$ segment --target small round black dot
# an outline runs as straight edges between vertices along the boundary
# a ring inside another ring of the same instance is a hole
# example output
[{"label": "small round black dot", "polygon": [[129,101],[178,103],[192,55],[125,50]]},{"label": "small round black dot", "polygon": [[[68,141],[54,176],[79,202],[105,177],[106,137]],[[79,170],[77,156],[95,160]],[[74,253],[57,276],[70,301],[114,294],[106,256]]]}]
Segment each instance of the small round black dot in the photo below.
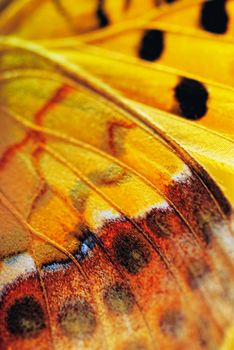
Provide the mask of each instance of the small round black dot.
[{"label": "small round black dot", "polygon": [[65,335],[82,339],[86,338],[92,335],[95,330],[96,326],[96,319],[94,311],[92,307],[85,299],[81,298],[82,299],[70,299],[65,302],[59,312],[58,317],[58,321]]},{"label": "small round black dot", "polygon": [[199,119],[205,115],[207,111],[207,107],[208,93],[206,89],[203,84],[197,81],[192,79],[182,78],[182,79],[175,89],[175,98],[179,104],[180,110],[182,116],[188,119],[195,120]]},{"label": "small round black dot", "polygon": [[149,250],[146,246],[141,239],[137,238],[133,235],[131,235],[131,232],[127,233],[123,232],[118,233],[113,242],[114,253],[117,260],[129,273],[134,274],[138,273],[141,269],[147,266],[151,259]]},{"label": "small round black dot", "polygon": [[224,34],[227,30],[228,20],[228,16],[226,12],[225,5],[225,0],[214,0],[212,1],[206,1],[202,6],[200,21],[201,26],[207,31],[212,33],[219,34]]},{"label": "small round black dot", "polygon": [[145,60],[150,61],[154,61],[158,59],[161,55],[163,51],[164,47],[164,39],[163,32],[159,30],[153,29],[152,30],[148,30],[144,32],[141,42],[139,52],[139,57]]},{"label": "small round black dot", "polygon": [[181,329],[183,325],[184,321],[184,317],[182,313],[178,310],[173,309],[171,310],[167,310],[162,316],[160,320],[160,328],[163,333],[169,336],[177,338],[181,332]]},{"label": "small round black dot", "polygon": [[27,296],[20,299],[16,300],[10,308],[7,313],[6,322],[8,330],[14,335],[19,337],[26,338],[34,337],[38,336],[40,332],[45,326],[45,320],[44,313],[40,305],[32,296]]},{"label": "small round black dot", "polygon": [[107,306],[110,311],[116,314],[129,314],[132,310],[135,304],[135,298],[133,294],[128,286],[122,283],[116,283],[116,284],[109,286],[104,292],[104,302]]}]

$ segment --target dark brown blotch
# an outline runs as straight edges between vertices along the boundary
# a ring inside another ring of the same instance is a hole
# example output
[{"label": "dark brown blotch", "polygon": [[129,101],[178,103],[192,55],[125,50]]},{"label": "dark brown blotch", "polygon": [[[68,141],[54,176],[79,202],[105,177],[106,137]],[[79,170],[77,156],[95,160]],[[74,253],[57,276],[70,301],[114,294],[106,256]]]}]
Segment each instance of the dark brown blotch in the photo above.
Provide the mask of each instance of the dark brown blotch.
[{"label": "dark brown blotch", "polygon": [[181,311],[176,309],[173,309],[165,311],[161,318],[159,323],[161,331],[168,336],[174,337],[175,338],[179,337],[180,333],[181,333],[184,321],[184,317]]},{"label": "dark brown blotch", "polygon": [[153,209],[146,217],[146,223],[148,228],[159,238],[167,238],[171,236],[170,232],[172,231],[168,221],[168,214],[165,210],[157,209]]},{"label": "dark brown blotch", "polygon": [[135,298],[129,287],[126,284],[122,283],[117,283],[115,284],[110,286],[104,291],[104,295],[103,297],[105,305],[107,306],[109,310],[115,314],[127,314],[131,313],[135,304]]},{"label": "dark brown blotch", "polygon": [[194,290],[195,289],[199,288],[207,275],[210,271],[210,269],[208,265],[205,260],[199,260],[193,259],[187,268],[187,281],[190,288]]},{"label": "dark brown blotch", "polygon": [[116,259],[121,265],[127,271],[132,274],[136,274],[149,264],[151,259],[151,255],[149,249],[142,239],[135,236],[133,232],[125,233],[127,232],[119,232],[116,236],[113,241],[113,245],[114,253]]},{"label": "dark brown blotch", "polygon": [[7,312],[6,321],[7,328],[12,335],[22,338],[32,338],[38,336],[45,327],[45,318],[43,310],[39,303],[34,297],[30,296],[26,296],[17,300],[11,306]]},{"label": "dark brown blotch", "polygon": [[90,336],[94,333],[97,323],[94,311],[92,307],[85,299],[81,298],[71,299],[66,301],[61,308],[58,315],[58,322],[65,335],[82,339],[84,339]]}]

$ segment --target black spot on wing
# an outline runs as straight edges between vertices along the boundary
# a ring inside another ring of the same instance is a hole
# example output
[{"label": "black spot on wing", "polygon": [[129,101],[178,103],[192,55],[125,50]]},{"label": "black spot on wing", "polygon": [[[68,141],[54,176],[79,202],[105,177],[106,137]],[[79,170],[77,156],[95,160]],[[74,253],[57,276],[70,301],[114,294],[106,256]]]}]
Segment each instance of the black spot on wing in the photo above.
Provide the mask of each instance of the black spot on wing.
[{"label": "black spot on wing", "polygon": [[45,320],[44,313],[40,305],[37,300],[36,300],[31,296],[26,296],[22,298],[17,300],[16,300],[14,304],[10,307],[7,313],[6,320],[7,327],[10,333],[18,337],[27,338],[36,337],[45,326]]},{"label": "black spot on wing", "polygon": [[203,84],[198,81],[192,79],[182,78],[182,79],[175,89],[175,97],[179,105],[180,111],[182,116],[188,119],[195,120],[199,119],[205,115],[207,111],[207,107],[208,93],[206,89]]},{"label": "black spot on wing", "polygon": [[147,247],[140,238],[134,236],[130,233],[121,232],[118,233],[113,242],[114,253],[117,261],[131,274],[136,274],[150,262],[151,258],[149,249]]},{"label": "black spot on wing", "polygon": [[105,27],[109,24],[109,20],[104,10],[104,0],[99,0],[98,2],[98,6],[96,11],[96,15],[99,21],[100,28],[101,27]]},{"label": "black spot on wing", "polygon": [[97,323],[94,311],[92,307],[85,299],[81,298],[77,298],[75,299],[71,299],[66,301],[61,308],[58,315],[58,322],[61,328],[65,335],[78,338],[80,339],[84,339],[90,336],[94,333]]},{"label": "black spot on wing", "polygon": [[150,61],[154,61],[158,59],[161,55],[163,51],[164,47],[164,36],[162,31],[154,29],[150,30],[148,30],[144,32],[140,45],[139,53],[139,57],[145,60]]},{"label": "black spot on wing", "polygon": [[225,5],[225,0],[215,0],[211,1],[208,1],[203,4],[202,7],[200,19],[200,23],[201,25],[206,31],[217,34],[224,34],[227,30],[228,20],[228,16],[226,12]]},{"label": "black spot on wing", "polygon": [[103,300],[104,298],[104,303],[105,303],[109,310],[115,314],[129,314],[132,310],[134,306],[135,302],[135,298],[129,287],[123,283],[117,283],[115,284],[110,286],[105,290]]}]

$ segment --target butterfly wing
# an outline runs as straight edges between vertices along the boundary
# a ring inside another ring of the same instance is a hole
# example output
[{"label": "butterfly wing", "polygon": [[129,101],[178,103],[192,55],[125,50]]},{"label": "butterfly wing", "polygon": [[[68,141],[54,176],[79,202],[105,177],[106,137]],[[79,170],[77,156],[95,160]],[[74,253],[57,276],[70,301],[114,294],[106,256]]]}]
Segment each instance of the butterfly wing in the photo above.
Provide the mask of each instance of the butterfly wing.
[{"label": "butterfly wing", "polygon": [[[29,299],[23,299],[20,284],[3,282],[11,291],[9,300],[7,293],[2,302],[2,321],[3,346],[14,344],[19,347],[31,348],[32,329],[37,329],[36,341],[43,341],[42,329],[51,337],[41,346],[53,348],[53,344],[63,347],[74,348],[78,345],[82,348],[127,348],[141,345],[146,348],[185,348],[191,345],[191,336],[195,349],[205,347],[210,348],[220,346],[225,331],[232,321],[232,234],[230,230],[230,209],[226,200],[207,174],[191,156],[135,105],[129,103],[113,90],[61,56],[49,52],[39,47],[16,40],[4,39],[1,48],[4,53],[14,54],[14,60],[6,59],[1,76],[1,106],[3,126],[2,150],[1,201],[10,223],[14,221],[32,237],[30,256],[37,268],[37,274],[41,287],[41,296],[36,294],[30,289]],[[33,328],[27,311],[32,302],[36,311],[40,305],[42,317]],[[24,254],[24,244],[17,253],[11,239],[10,244],[3,256]],[[19,310],[21,332],[17,337],[12,328],[19,330],[14,324],[15,310]],[[27,276],[24,271],[19,274],[26,286],[30,283],[31,273]],[[26,179],[26,188],[15,185],[21,182],[22,177]],[[43,295],[45,302],[40,302]]]}]

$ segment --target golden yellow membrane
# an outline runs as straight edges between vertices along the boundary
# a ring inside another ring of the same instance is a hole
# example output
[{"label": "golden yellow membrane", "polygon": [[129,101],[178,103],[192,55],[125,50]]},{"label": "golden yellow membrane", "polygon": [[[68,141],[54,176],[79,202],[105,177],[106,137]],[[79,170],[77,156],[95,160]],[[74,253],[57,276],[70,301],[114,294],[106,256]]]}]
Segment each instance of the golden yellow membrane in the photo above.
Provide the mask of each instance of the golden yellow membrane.
[{"label": "golden yellow membrane", "polygon": [[[185,71],[189,74],[193,74],[220,83],[233,86],[233,62],[234,46],[232,42],[222,42],[222,50],[220,50],[221,41],[208,37],[201,37],[183,33],[178,33],[172,30],[161,31],[161,37],[159,45],[163,44],[160,53],[152,63],[157,62],[176,69]],[[145,31],[155,29],[160,31],[160,27],[154,28],[149,25],[144,29],[127,29],[129,30],[110,33],[104,31],[95,37],[95,33],[91,35],[79,39],[91,44],[97,45],[104,48],[132,56],[139,57],[139,53],[142,46],[142,42]]]},{"label": "golden yellow membrane", "polygon": [[[184,6],[181,6],[179,10],[173,10],[173,6],[167,13],[160,15],[155,22],[152,20],[156,27],[160,23],[161,28],[169,28],[173,29],[179,33],[188,33],[199,36],[209,36],[215,38],[219,40],[228,40],[233,41],[234,27],[234,20],[233,16],[234,10],[234,2],[231,0],[223,1],[224,5],[220,1],[220,6],[213,6],[213,12],[211,5],[210,17],[214,16],[213,17],[214,21],[218,22],[220,13],[216,12],[222,12],[221,16],[227,16],[225,23],[221,25],[220,29],[219,28],[217,23],[210,28],[205,28],[202,24],[201,17],[202,19],[202,10],[205,6],[206,1],[195,1],[187,5],[186,5],[184,1]],[[219,30],[223,32],[221,33],[214,33],[216,28],[216,32]]]},{"label": "golden yellow membrane", "polygon": [[[31,153],[34,148],[29,141],[24,143],[22,140],[27,140],[23,137],[18,144],[14,143],[8,146],[8,152],[3,152],[3,158],[6,163],[1,165],[0,181],[1,185],[1,189],[8,198],[10,198],[13,205],[21,214],[24,219],[34,223],[34,218],[41,214],[41,210],[49,215],[45,223],[45,221],[36,220],[35,230],[36,229],[40,230],[50,238],[57,241],[59,244],[64,242],[64,236],[74,228],[77,223],[77,219],[75,215],[71,216],[68,212],[65,205],[58,201],[53,201],[50,194],[44,184],[41,180],[31,159]],[[14,134],[10,132],[14,129],[15,123],[4,122],[6,118],[10,119],[2,114],[1,113],[2,127],[5,132],[12,137]],[[2,255],[8,255],[11,246],[15,246],[15,240],[10,240],[5,243],[11,245],[5,249],[3,246]],[[19,251],[22,251],[24,244],[23,234],[22,237],[18,242],[18,247]],[[72,238],[66,243],[71,246],[73,245]],[[63,218],[63,225],[59,222],[58,218]],[[53,220],[50,212],[54,212]],[[15,149],[11,146],[16,144]],[[24,182],[21,181],[22,177],[24,178]],[[38,209],[35,211],[34,205]],[[42,196],[44,200],[40,200]],[[5,227],[7,223],[3,223]]]},{"label": "golden yellow membrane", "polygon": [[216,84],[211,84],[198,78],[194,75],[186,74],[182,71],[178,72],[172,69],[156,64],[153,66],[124,56],[120,54],[114,54],[102,49],[80,44],[77,50],[73,49],[62,49],[57,51],[63,54],[68,59],[82,66],[89,71],[98,76],[104,81],[121,92],[126,97],[153,107],[175,114],[183,116],[178,101],[176,101],[176,88],[184,77],[198,81],[206,88],[208,95],[206,104],[207,110],[193,123],[202,125],[226,137],[233,138],[234,132],[233,125],[231,119],[233,104],[232,104],[234,93],[232,89],[226,89]]},{"label": "golden yellow membrane", "polygon": [[[84,92],[71,91],[71,94],[67,96],[58,104],[46,114],[42,124],[45,128],[58,131],[63,130],[63,133],[71,136],[103,150],[113,155],[122,161],[134,167],[138,172],[141,172],[148,176],[150,175],[149,169],[153,170],[152,178],[156,184],[159,180],[158,188],[162,190],[171,182],[171,177],[178,175],[186,168],[183,162],[172,152],[160,142],[130,121],[126,120],[122,114],[118,110],[114,111],[111,107],[92,97]],[[35,121],[31,110],[34,109],[35,114],[38,106],[51,97],[45,89],[43,91],[44,96],[37,94],[34,88],[38,86],[33,78],[24,78],[22,79],[5,82],[3,86],[2,97],[2,105],[8,108],[21,116],[22,120]],[[71,157],[69,162],[76,163],[80,166],[83,165],[81,172],[95,173],[95,166],[98,172],[104,172],[104,185],[105,183],[105,172],[111,171],[112,164],[103,158],[99,159],[98,156],[90,153],[86,163],[87,151],[82,152],[78,152],[73,156],[72,148],[67,148],[66,156]],[[157,204],[158,200],[154,193],[152,199],[148,195],[147,203],[135,200],[139,197],[142,190],[134,181],[131,187],[127,180],[122,183],[130,193],[132,188],[132,202],[133,208],[129,207],[129,215],[131,216],[144,211],[148,207]],[[30,104],[33,108],[29,108],[27,103],[28,99],[23,100],[20,92],[26,92],[34,91]],[[43,85],[54,86],[52,97],[58,91],[57,84],[43,79],[42,81]],[[73,111],[69,119],[69,124],[63,116],[70,112],[71,107]],[[95,133],[90,134],[90,125]],[[98,170],[98,166],[102,164],[103,169]],[[38,103],[33,103],[35,95]],[[160,152],[155,153],[155,149],[160,149]],[[114,187],[111,187],[111,192],[114,193]],[[156,157],[159,162],[154,162]],[[120,178],[125,176],[120,173]],[[18,84],[22,85],[19,90]],[[91,155],[95,158],[90,160]],[[112,181],[107,178],[106,181]],[[136,192],[139,187],[139,193]],[[23,101],[20,105],[19,101]]]},{"label": "golden yellow membrane", "polygon": [[227,331],[225,337],[223,344],[220,349],[221,350],[232,350],[234,346],[234,329],[232,325]]},{"label": "golden yellow membrane", "polygon": [[[201,119],[196,121],[192,121],[180,120],[176,117],[165,115],[159,111],[148,110],[148,113],[157,125],[172,136],[201,163],[214,178],[224,191],[233,204],[233,184],[230,180],[233,169],[232,141],[233,135],[233,130],[231,120],[230,120],[233,96],[233,91],[210,84],[205,84],[209,96],[207,104],[207,111]],[[98,75],[112,86],[118,88],[124,95],[137,101],[143,102],[169,112],[179,111],[175,97],[175,89],[181,79],[179,76],[161,69],[156,69],[133,62],[121,61],[106,55],[101,50],[101,55],[99,55],[99,50],[82,46],[83,50],[76,54],[73,50],[63,52],[71,60],[80,64],[90,71]],[[209,130],[216,131],[210,134]],[[199,125],[206,127],[201,129]]]},{"label": "golden yellow membrane", "polygon": [[[163,50],[158,60],[163,64],[195,74],[228,85],[233,85],[232,75],[233,69],[232,59],[233,55],[233,43],[228,41],[222,43],[222,51],[219,46],[220,39],[232,37],[231,35],[212,33],[206,31],[196,32],[190,31],[185,29],[187,21],[199,25],[199,18],[203,4],[199,1],[195,4],[188,1],[183,1],[167,6],[163,6],[135,22],[124,21],[119,25],[107,26],[107,28],[93,33],[75,38],[62,41],[62,45],[76,45],[76,40],[80,40],[135,56],[138,56],[144,31],[155,29],[163,32]],[[47,15],[42,11],[41,16],[36,12],[36,18],[35,23],[26,23],[25,27],[32,35],[34,25],[36,38],[55,36],[59,38],[58,27],[62,31],[63,25],[59,23],[60,20],[64,21],[68,32],[62,34],[67,38],[79,33],[79,29],[76,29],[77,23],[83,28],[83,23],[92,23],[92,21],[85,20],[85,10],[92,13],[91,9],[87,10],[87,6],[98,6],[96,2],[92,3],[83,3],[84,9],[76,4],[73,9],[74,12],[77,5],[79,10],[82,14],[82,21],[73,18],[74,15],[69,14],[69,10],[72,6],[58,1],[44,1],[39,5],[32,7],[34,11],[48,6]],[[107,2],[103,6],[106,10],[108,14],[106,15],[110,24],[120,20],[127,19],[128,16],[121,17],[120,13],[125,8],[124,2],[118,3]],[[228,0],[225,10],[228,15],[227,33],[232,33],[233,23],[233,2]],[[59,18],[51,20],[51,30],[57,33],[48,33],[48,26],[41,27],[42,18],[50,16],[50,19],[53,14]],[[136,13],[139,8],[139,4],[136,0],[136,3],[132,2],[127,12],[132,8]],[[20,14],[21,21],[15,20],[7,22],[17,24],[26,22]],[[183,24],[182,18],[178,17],[178,23],[172,21],[177,18],[178,12],[184,18],[185,26]],[[29,15],[26,10],[26,18],[33,21],[33,15]],[[145,9],[152,7],[152,3],[144,3]],[[155,23],[150,21],[153,17],[158,19]],[[56,42],[51,41],[46,44],[56,45]],[[20,31],[15,30],[17,35],[21,35]],[[189,45],[192,39],[194,45]],[[216,70],[218,63],[220,70]],[[22,34],[22,36],[27,38],[27,35]],[[209,68],[206,66],[209,60]],[[21,13],[17,9],[17,14]],[[139,11],[143,12],[142,7]],[[95,24],[93,29],[97,28]],[[193,60],[189,59],[193,56]],[[218,73],[222,70],[222,74]]]},{"label": "golden yellow membrane", "polygon": [[[1,34],[12,34],[30,39],[45,39],[63,37],[67,37],[104,27],[117,22],[125,22],[120,24],[120,27],[134,26],[134,21],[131,22],[131,18],[136,17],[140,25],[144,26],[146,22],[155,20],[163,26],[168,26],[182,33],[186,32],[197,35],[201,35],[206,34],[217,38],[217,34],[213,33],[202,26],[201,21],[201,14],[205,1],[199,0],[195,1],[187,0],[176,1],[172,3],[168,3],[164,0],[148,0],[143,3],[139,0],[122,0],[117,2],[112,0],[99,1],[97,0],[91,0],[78,5],[76,1],[72,0],[67,1],[61,0],[26,1],[23,0],[19,1],[13,1],[8,5],[3,7],[1,18]],[[224,12],[227,17],[227,23],[226,30],[219,35],[219,39],[223,39],[232,40],[233,26],[233,1],[229,0],[225,5],[221,5],[216,8],[216,12]],[[53,20],[41,29],[41,23],[48,15]],[[212,12],[209,17],[215,16],[217,14]]]},{"label": "golden yellow membrane", "polygon": [[[78,178],[80,174],[78,165],[74,163],[74,169],[69,162],[67,166],[49,154],[43,153],[40,158],[38,165],[42,177],[55,192],[56,193],[60,194],[61,198],[66,198],[66,202],[70,203],[70,208],[76,209],[80,213],[80,217],[76,215],[77,226],[83,222],[87,222],[87,223],[91,230],[96,230],[101,226],[102,226],[106,219],[113,219],[119,216],[119,213],[107,202],[103,201],[99,194],[97,194],[93,188],[93,191],[84,179],[86,175],[82,173],[82,178]],[[63,145],[63,148],[67,149],[67,146]],[[61,181],[61,176],[63,177],[64,181]],[[70,164],[71,169],[68,168]],[[95,187],[94,183],[93,187]]]},{"label": "golden yellow membrane", "polygon": [[[157,111],[157,116],[156,120],[159,126],[163,127],[163,129],[172,134],[176,141],[182,142],[182,146],[189,151],[193,151],[196,159],[200,161],[208,171],[209,169],[212,175],[218,182],[228,198],[233,202],[232,193],[233,185],[231,181],[226,181],[232,172],[232,157],[230,156],[231,148],[231,141],[223,139],[223,148],[221,149],[219,145],[217,151],[213,148],[220,143],[215,142],[207,142],[207,134],[206,129],[201,131],[187,121],[187,123],[174,120],[174,124],[168,121],[169,119]],[[157,106],[157,101],[153,100],[152,104],[156,104],[157,107],[164,107],[162,102],[171,99],[171,104],[163,108],[170,111],[174,109],[173,94],[172,86],[175,86],[179,79],[172,74],[166,72],[149,69],[145,66],[142,65],[139,75],[143,82],[138,79],[137,78],[139,86],[145,87],[144,92],[139,99],[146,103],[153,93],[154,83],[160,82],[156,86],[156,98],[164,100]],[[222,89],[208,84],[210,96],[208,102],[208,112],[200,121],[196,122],[209,128],[213,129],[220,134],[225,134],[229,130],[230,137],[232,134],[232,128],[228,126],[229,114],[225,113],[227,120],[226,124],[220,126],[221,121],[223,118],[224,107],[218,105],[218,95],[219,97],[221,92],[226,99],[225,106],[229,104],[232,99],[233,91]],[[5,102],[7,98],[5,94],[14,98],[13,104],[17,105],[17,112],[21,115],[28,113],[31,115],[32,108],[36,108],[34,114],[40,107],[43,102],[43,96],[40,100],[41,91],[37,92],[37,84],[32,81],[25,81],[24,85],[26,90],[30,93],[36,88],[31,99],[30,99],[32,107],[27,109],[23,104],[16,103],[23,98],[20,96],[18,97],[22,90],[18,88],[18,84],[22,84],[22,80],[14,82],[17,93],[11,94],[6,92],[2,95]],[[84,64],[87,68],[93,67],[95,62],[95,67],[100,66],[99,61],[93,59],[100,59],[98,55],[81,54],[76,54],[74,59]],[[55,126],[53,120],[56,119],[56,124],[63,113],[66,113],[65,110],[61,110],[62,106],[57,106],[53,112],[56,113],[56,118],[48,117],[50,121],[47,127]],[[128,64],[122,63],[122,65],[125,69],[122,74],[124,78],[127,70],[130,77],[137,77],[137,75],[134,76],[135,68],[133,65],[132,74]],[[151,73],[155,73],[155,79],[151,80],[153,87],[149,88],[148,98],[147,93],[147,81]],[[99,126],[95,130],[96,133],[103,129],[102,125],[107,125],[109,121],[105,121],[103,118],[98,122]],[[48,89],[49,94],[53,95],[57,89],[52,88],[53,84],[47,83],[45,86],[44,90]],[[124,82],[124,79],[113,79],[110,72],[111,78],[105,79],[118,86],[118,82]],[[83,116],[82,121],[84,126],[83,130],[88,130],[89,120],[85,121]],[[170,89],[165,86],[165,98],[163,95],[162,84],[166,83],[171,85]],[[112,64],[113,60],[105,59],[105,66],[107,68]],[[197,132],[198,137],[194,140],[193,139],[194,133],[188,132],[188,128],[192,128],[193,132]],[[73,103],[68,95],[68,101],[65,103],[71,107]],[[74,113],[73,121],[71,129],[74,130],[74,126],[76,118]],[[131,94],[126,92],[127,89],[125,87],[125,95],[135,96],[134,92]],[[63,129],[69,127],[61,121]],[[90,113],[93,122],[96,117],[96,111],[95,116]],[[82,139],[89,139],[88,135],[84,135]],[[186,125],[186,127],[178,127],[179,124]],[[107,71],[115,72],[115,70],[106,69]],[[125,129],[122,125],[123,132],[127,133]],[[225,132],[221,131],[223,126],[225,128]],[[210,134],[216,140],[217,136]],[[116,67],[116,74],[120,72]],[[134,87],[134,81],[130,86]],[[68,134],[73,130],[67,130]],[[56,85],[58,90],[60,85]],[[203,145],[203,149],[201,151],[201,145]],[[82,135],[81,130],[78,134]],[[143,99],[146,94],[146,100]],[[126,125],[128,128],[131,124]],[[215,111],[217,116],[215,119]],[[160,160],[158,164],[162,164]],[[165,76],[170,78],[165,79]],[[189,141],[189,136],[192,140]],[[212,104],[212,97],[214,101]],[[59,111],[56,112],[57,107]],[[129,134],[131,130],[127,131]],[[72,99],[76,99],[73,96]],[[100,131],[100,137],[102,135]],[[122,85],[121,88],[123,90]]]},{"label": "golden yellow membrane", "polygon": [[233,205],[234,203],[234,183],[232,180],[232,176],[234,169],[233,139],[226,139],[226,138],[211,132],[206,128],[200,127],[192,122],[186,120],[180,119],[176,116],[163,113],[143,105],[138,105],[139,109],[145,110],[150,121],[161,128],[165,132],[169,134],[178,143],[192,155],[206,170],[213,178]]},{"label": "golden yellow membrane", "polygon": [[[107,102],[104,104],[101,96],[94,96],[91,92],[87,93],[82,87],[80,91],[72,91],[58,104],[52,110],[48,110],[43,121],[43,126],[53,130],[62,130],[66,134],[74,137],[106,151],[111,154],[115,155],[124,162],[131,164],[134,168],[147,174],[149,169],[154,170],[154,182],[158,179],[164,179],[160,186],[164,186],[171,181],[171,175],[174,176],[185,170],[185,165],[170,149],[161,142],[136,125],[130,120],[126,119],[123,113],[117,109],[113,109],[112,105]],[[41,90],[38,84],[38,78],[24,78],[4,81],[2,85],[1,101],[2,105],[14,111],[27,120],[33,121],[34,116],[47,100],[52,98],[61,87],[49,80],[41,80],[45,88]],[[72,110],[69,119],[69,124],[62,116]],[[27,90],[27,96],[31,95],[31,98],[24,99],[24,95]],[[160,148],[160,153],[155,153],[155,149]],[[90,134],[90,124],[94,133]]]},{"label": "golden yellow membrane", "polygon": [[[78,132],[78,128],[76,132],[76,110],[78,105],[82,102],[82,108],[80,107],[79,115],[82,115],[82,122],[83,128],[79,130],[79,135],[80,139],[106,151],[116,156],[142,174],[152,181],[156,181],[156,177],[159,179],[167,179],[170,183],[170,173],[178,174],[185,169],[183,162],[173,153],[160,144],[160,154],[154,152],[158,147],[157,137],[152,137],[143,129],[135,126],[131,118],[126,120],[123,116],[118,116],[118,119],[112,120],[113,110],[110,110],[111,106],[108,102],[103,105],[100,95],[93,102],[92,94],[87,95],[85,91],[78,93],[65,95],[63,99],[66,103],[60,103],[54,106],[52,110],[46,110],[44,126],[54,129],[62,129],[75,138]],[[37,104],[31,103],[35,114],[41,99],[43,108],[43,100],[46,96],[43,97],[43,91],[36,92],[36,79],[19,79],[5,80],[2,94],[3,98],[3,105],[9,98],[13,99],[10,104],[16,106],[16,112],[32,120],[32,115],[22,101],[24,100],[21,95],[23,90],[18,87],[22,83],[24,86],[24,90],[33,91],[32,101],[35,96],[37,96]],[[75,107],[69,124],[65,123],[61,115],[66,112],[73,106]],[[96,140],[92,135],[91,139],[88,131],[89,125],[95,125],[95,130]],[[158,169],[151,178],[148,170],[152,163],[152,165]],[[57,92],[60,95],[62,87],[57,87],[51,95],[52,101]],[[169,154],[174,159],[169,163],[164,159],[168,158],[165,154]],[[138,157],[133,157],[130,151],[132,146],[136,155],[138,152]],[[151,161],[150,158],[155,159],[155,157],[160,157],[157,165],[155,161]],[[166,182],[159,182],[160,191]],[[148,155],[146,159],[144,149],[148,147]],[[99,107],[102,112],[101,117],[97,112]],[[54,83],[49,82],[44,85],[53,86]],[[140,152],[143,155],[139,163],[139,156]],[[140,145],[136,140],[144,140]],[[125,147],[124,142],[125,138],[128,141]],[[175,169],[181,162],[181,168]],[[95,112],[92,106],[93,103],[96,107]],[[129,147],[129,156],[126,154]],[[12,87],[15,93],[12,95]],[[121,139],[121,144],[117,141]],[[164,157],[160,158],[161,153]],[[89,110],[89,114],[85,113]],[[123,153],[123,145],[125,148]],[[167,153],[164,154],[164,149]]]},{"label": "golden yellow membrane", "polygon": [[[153,8],[155,4],[153,0],[146,0],[143,5],[140,0],[133,0],[129,3],[124,0],[117,1],[109,0],[105,1],[93,0],[79,2],[72,0],[44,0],[40,1],[34,0],[29,2],[21,0],[22,1],[12,1],[1,14],[0,34],[12,34],[29,39],[44,39],[73,36],[77,34],[92,31],[104,26],[117,22],[130,19],[143,13]],[[45,18],[49,18],[45,26],[40,25],[45,21]]]},{"label": "golden yellow membrane", "polygon": [[18,223],[14,218],[9,220],[4,219],[8,217],[9,217],[9,213],[5,207],[4,207],[1,202],[1,217],[0,219],[2,231],[1,238],[2,246],[1,244],[0,257],[1,259],[14,254],[17,252],[22,252],[27,250],[29,246],[29,241],[28,236],[24,229],[18,225]]}]

